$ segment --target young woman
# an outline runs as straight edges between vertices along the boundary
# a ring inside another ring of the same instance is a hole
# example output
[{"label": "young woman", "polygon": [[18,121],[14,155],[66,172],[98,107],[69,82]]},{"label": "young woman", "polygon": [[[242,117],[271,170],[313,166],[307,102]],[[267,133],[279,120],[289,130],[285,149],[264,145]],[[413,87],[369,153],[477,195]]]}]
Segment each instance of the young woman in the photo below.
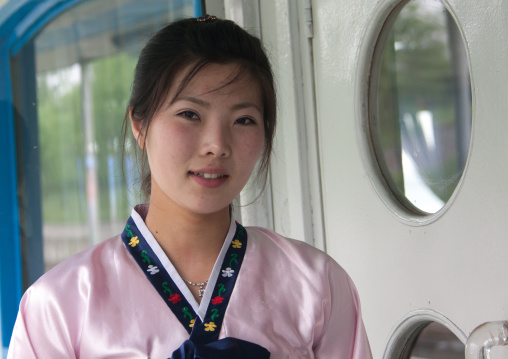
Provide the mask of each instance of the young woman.
[{"label": "young woman", "polygon": [[276,102],[272,72],[260,41],[230,21],[207,17],[180,20],[159,31],[143,49],[137,65],[124,127],[131,129],[139,150],[143,180],[142,188],[151,201],[134,208],[123,233],[69,259],[46,274],[26,292],[22,300],[10,347],[9,358],[316,358],[369,359],[371,355],[361,316],[357,292],[345,271],[327,255],[300,241],[291,240],[263,228],[244,228],[232,218],[231,203],[240,192],[253,172],[264,182],[269,163],[276,120]]}]

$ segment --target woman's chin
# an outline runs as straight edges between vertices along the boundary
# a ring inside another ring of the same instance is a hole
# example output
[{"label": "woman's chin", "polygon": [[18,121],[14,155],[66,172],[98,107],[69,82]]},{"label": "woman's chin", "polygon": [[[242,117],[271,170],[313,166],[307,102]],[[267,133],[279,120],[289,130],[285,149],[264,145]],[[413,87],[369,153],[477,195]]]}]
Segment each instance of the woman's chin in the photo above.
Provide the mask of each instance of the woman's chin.
[{"label": "woman's chin", "polygon": [[218,216],[227,214],[229,217],[229,203],[225,204],[220,204],[222,205],[213,204],[206,204],[193,206],[189,206],[185,209],[188,209],[186,210],[197,215],[207,216],[208,215],[214,215]]}]

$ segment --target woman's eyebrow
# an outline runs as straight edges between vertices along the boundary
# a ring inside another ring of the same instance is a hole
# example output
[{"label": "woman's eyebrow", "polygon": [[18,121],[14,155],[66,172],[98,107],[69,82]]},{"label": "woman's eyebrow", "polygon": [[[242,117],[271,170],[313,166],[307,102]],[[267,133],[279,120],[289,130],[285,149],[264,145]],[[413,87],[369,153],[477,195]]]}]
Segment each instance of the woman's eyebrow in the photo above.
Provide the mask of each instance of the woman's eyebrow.
[{"label": "woman's eyebrow", "polygon": [[193,97],[187,96],[183,96],[185,97],[181,97],[174,100],[176,101],[174,102],[183,100],[184,101],[188,101],[206,107],[210,107],[210,103],[201,99]]},{"label": "woman's eyebrow", "polygon": [[[230,108],[233,110],[239,110],[247,108],[253,108],[261,113],[263,112],[261,108],[255,103],[250,101],[247,101],[235,104]],[[205,107],[210,107],[210,103],[201,99],[194,97],[188,96],[184,96],[179,98],[178,98],[174,101],[188,101],[199,105]]]},{"label": "woman's eyebrow", "polygon": [[253,108],[260,112],[261,113],[263,112],[259,106],[253,102],[247,101],[245,102],[239,103],[232,106],[233,111],[234,110],[238,110],[248,108]]}]

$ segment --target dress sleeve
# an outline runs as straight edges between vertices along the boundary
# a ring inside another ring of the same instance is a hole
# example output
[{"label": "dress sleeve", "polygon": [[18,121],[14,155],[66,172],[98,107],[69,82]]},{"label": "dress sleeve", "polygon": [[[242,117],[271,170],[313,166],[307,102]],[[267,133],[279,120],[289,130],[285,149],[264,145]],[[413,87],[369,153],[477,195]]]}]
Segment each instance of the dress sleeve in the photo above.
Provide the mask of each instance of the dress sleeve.
[{"label": "dress sleeve", "polygon": [[318,340],[314,346],[314,354],[316,359],[329,359],[333,358],[342,359],[372,359],[372,356],[365,328],[362,320],[360,303],[357,291],[351,279],[342,269],[338,271],[333,268],[328,274],[328,282],[329,292],[324,294],[323,303],[323,314],[324,314],[322,330]]},{"label": "dress sleeve", "polygon": [[18,314],[13,331],[9,348],[7,359],[16,359],[47,358],[55,359],[66,358],[76,358],[72,343],[69,323],[64,322],[65,316],[61,310],[65,310],[55,300],[50,293],[48,293],[42,288],[32,288],[28,289],[21,300]]}]

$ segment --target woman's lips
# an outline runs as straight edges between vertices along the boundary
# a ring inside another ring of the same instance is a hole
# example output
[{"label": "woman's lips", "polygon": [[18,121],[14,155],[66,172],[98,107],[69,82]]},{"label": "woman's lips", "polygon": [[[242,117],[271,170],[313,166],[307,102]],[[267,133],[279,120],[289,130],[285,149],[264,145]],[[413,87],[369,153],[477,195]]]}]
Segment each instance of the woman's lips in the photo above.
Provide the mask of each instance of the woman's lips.
[{"label": "woman's lips", "polygon": [[215,179],[220,178],[226,176],[226,175],[218,173],[214,173],[198,172],[188,171],[192,174],[208,179]]},{"label": "woman's lips", "polygon": [[216,171],[198,172],[190,171],[189,170],[189,174],[192,179],[200,185],[206,188],[216,188],[221,186],[225,182],[226,182],[229,176],[225,174],[221,173],[211,173]]}]

